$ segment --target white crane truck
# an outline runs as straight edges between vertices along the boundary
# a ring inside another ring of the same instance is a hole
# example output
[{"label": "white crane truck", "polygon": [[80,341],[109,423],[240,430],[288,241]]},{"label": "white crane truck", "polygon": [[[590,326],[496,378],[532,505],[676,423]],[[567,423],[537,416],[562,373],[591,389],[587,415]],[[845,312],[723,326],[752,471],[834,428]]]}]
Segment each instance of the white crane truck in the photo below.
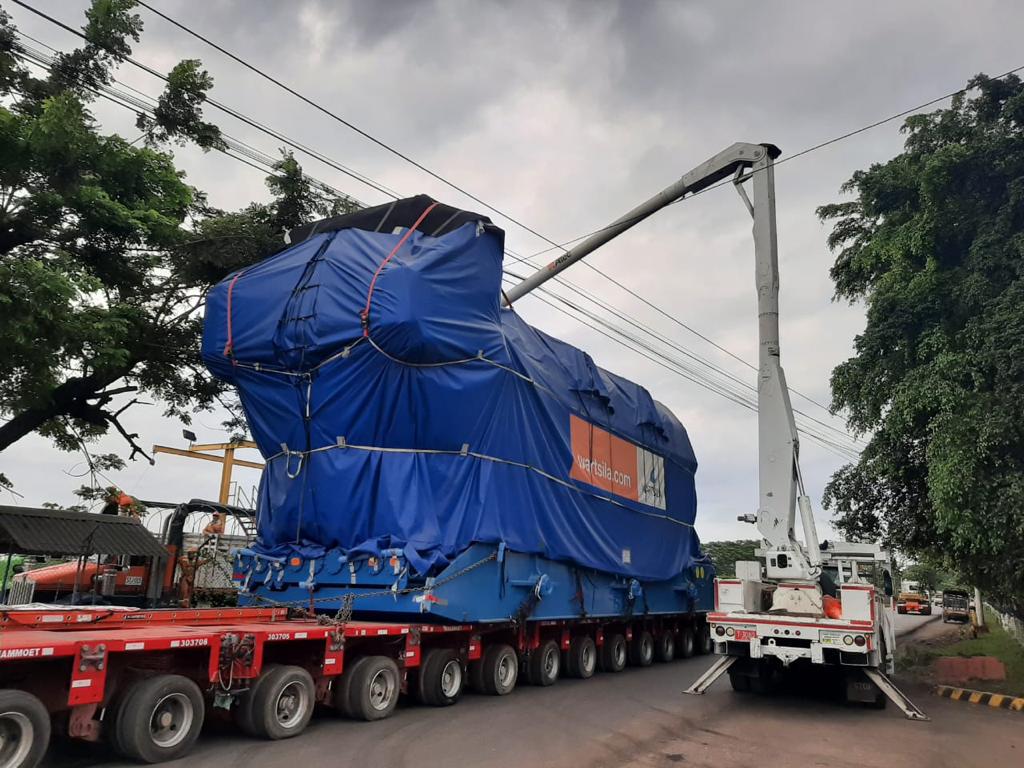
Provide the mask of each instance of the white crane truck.
[{"label": "white crane truck", "polygon": [[[779,352],[779,275],[773,163],[781,152],[772,144],[736,143],[703,163],[652,198],[594,234],[507,292],[505,302],[510,304],[621,233],[666,206],[732,178],[732,182],[752,217],[759,330],[758,411],[759,506],[756,513],[741,515],[739,520],[756,524],[762,539],[757,561],[737,562],[735,579],[716,579],[715,610],[708,616],[715,652],[722,656],[687,692],[701,695],[726,672],[735,691],[767,689],[782,671],[796,665],[833,666],[844,671],[847,698],[882,705],[888,697],[911,719],[928,719],[891,681],[895,635],[886,600],[893,593],[889,556],[878,544],[841,542],[820,544],[799,464],[799,438]],[[798,509],[803,536],[802,543],[794,533]],[[744,188],[749,180],[753,196]]]}]

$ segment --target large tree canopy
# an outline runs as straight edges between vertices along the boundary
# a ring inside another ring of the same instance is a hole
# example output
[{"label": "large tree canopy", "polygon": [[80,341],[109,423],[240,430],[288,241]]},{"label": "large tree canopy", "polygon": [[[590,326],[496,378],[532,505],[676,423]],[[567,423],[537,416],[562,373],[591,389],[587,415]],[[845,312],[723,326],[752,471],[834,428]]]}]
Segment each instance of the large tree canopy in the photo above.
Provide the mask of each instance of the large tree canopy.
[{"label": "large tree canopy", "polygon": [[847,411],[851,428],[872,436],[858,463],[839,470],[826,489],[826,503],[836,508],[838,526],[851,536],[882,537],[911,556],[934,557],[1024,611],[1024,87],[1018,78],[991,79],[978,75],[948,108],[907,119],[905,151],[889,161],[856,173],[842,188],[855,199],[819,208],[821,219],[834,221],[829,243],[837,255],[831,271],[839,298],[866,302],[866,328],[855,340],[855,355],[832,372],[833,408]]},{"label": "large tree canopy", "polygon": [[285,155],[267,180],[273,200],[230,213],[213,209],[177,168],[166,144],[192,142],[205,149],[223,149],[219,128],[202,120],[202,104],[213,80],[195,60],[184,60],[169,73],[167,85],[151,114],[139,115],[137,123],[146,140],[140,144],[102,131],[89,107],[140,38],[141,20],[132,12],[133,0],[95,0],[86,14],[85,43],[74,52],[57,55],[45,73],[26,65],[16,29],[0,9],[0,360],[0,452],[31,432],[39,432],[69,451],[113,428],[121,432],[137,453],[136,435],[121,424],[124,408],[143,397],[161,402],[166,414],[187,423],[193,410],[211,407],[222,394],[221,385],[208,376],[198,356],[202,304],[208,287],[231,270],[249,264],[283,246],[281,231],[338,210],[345,204],[313,187],[291,155]]}]

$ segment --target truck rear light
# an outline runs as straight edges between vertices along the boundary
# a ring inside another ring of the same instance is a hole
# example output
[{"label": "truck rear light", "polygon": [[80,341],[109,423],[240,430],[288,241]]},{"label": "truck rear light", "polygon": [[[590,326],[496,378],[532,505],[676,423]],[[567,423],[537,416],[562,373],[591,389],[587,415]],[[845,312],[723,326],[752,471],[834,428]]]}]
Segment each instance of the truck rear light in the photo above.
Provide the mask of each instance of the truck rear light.
[{"label": "truck rear light", "polygon": [[730,627],[725,630],[727,636],[732,637],[735,633],[734,628]]},{"label": "truck rear light", "polygon": [[715,628],[715,631],[716,635],[720,636],[724,636],[726,633],[726,629],[722,626],[720,625]]},{"label": "truck rear light", "polygon": [[863,635],[859,635],[854,638],[854,642],[858,647],[862,647],[866,644],[866,639]]},{"label": "truck rear light", "polygon": [[843,643],[848,646],[853,644],[854,641],[852,636],[850,635],[845,635],[843,638]]}]

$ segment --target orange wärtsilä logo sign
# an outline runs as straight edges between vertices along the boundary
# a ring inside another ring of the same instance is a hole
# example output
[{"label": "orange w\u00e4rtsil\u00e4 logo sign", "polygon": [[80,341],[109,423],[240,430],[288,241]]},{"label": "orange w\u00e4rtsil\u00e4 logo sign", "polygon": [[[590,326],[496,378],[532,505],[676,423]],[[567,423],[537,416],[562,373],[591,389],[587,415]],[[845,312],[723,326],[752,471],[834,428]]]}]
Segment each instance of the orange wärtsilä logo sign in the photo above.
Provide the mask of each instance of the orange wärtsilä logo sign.
[{"label": "orange w\u00e4rtsil\u00e4 logo sign", "polygon": [[573,458],[570,477],[622,497],[665,510],[664,458],[591,424],[570,413],[570,435]]}]

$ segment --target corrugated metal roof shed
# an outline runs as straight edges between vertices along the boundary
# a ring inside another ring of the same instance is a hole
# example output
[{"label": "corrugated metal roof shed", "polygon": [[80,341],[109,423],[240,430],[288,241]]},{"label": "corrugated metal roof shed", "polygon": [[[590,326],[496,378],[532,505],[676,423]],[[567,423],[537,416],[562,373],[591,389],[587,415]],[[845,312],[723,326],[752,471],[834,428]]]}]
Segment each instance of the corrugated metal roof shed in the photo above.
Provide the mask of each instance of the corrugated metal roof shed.
[{"label": "corrugated metal roof shed", "polygon": [[155,557],[166,556],[166,551],[150,531],[134,518],[103,515],[85,512],[31,508],[0,505],[0,552],[12,551],[21,554],[60,554],[77,555],[86,554],[135,555]]}]

